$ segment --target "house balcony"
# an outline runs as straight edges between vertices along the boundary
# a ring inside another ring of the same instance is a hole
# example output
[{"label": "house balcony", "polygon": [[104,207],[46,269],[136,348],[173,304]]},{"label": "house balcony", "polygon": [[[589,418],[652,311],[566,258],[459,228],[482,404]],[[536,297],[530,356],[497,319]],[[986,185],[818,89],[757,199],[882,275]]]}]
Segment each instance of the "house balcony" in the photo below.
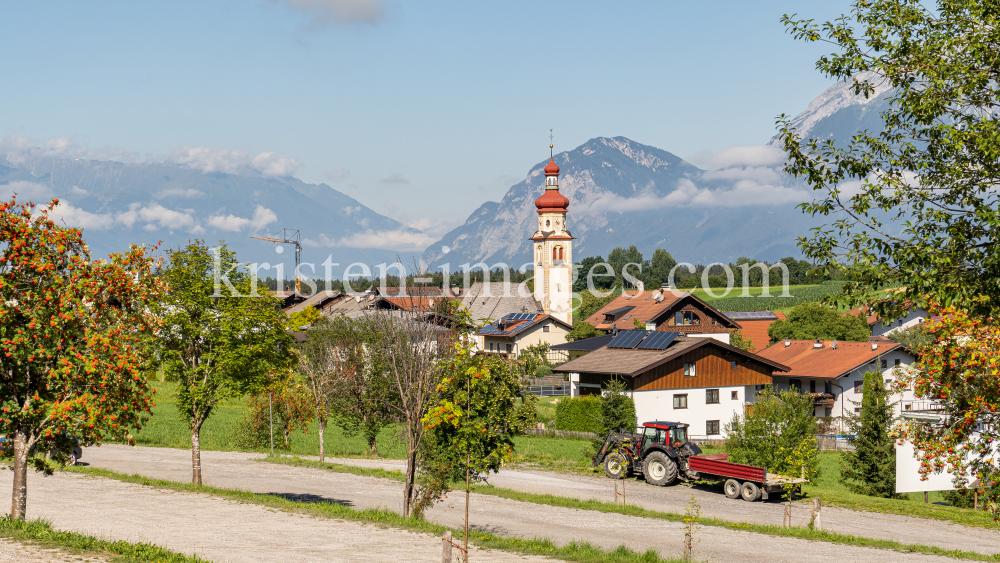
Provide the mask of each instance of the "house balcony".
[{"label": "house balcony", "polygon": [[825,408],[833,408],[835,404],[836,400],[834,395],[830,393],[812,393],[814,407]]}]

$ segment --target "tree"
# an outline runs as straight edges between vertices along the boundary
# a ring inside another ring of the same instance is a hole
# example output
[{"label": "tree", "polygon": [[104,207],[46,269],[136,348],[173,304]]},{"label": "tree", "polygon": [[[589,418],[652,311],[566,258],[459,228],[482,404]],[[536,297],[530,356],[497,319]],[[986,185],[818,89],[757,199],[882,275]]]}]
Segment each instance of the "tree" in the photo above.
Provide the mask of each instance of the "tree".
[{"label": "tree", "polygon": [[597,330],[594,326],[588,323],[584,320],[574,320],[572,329],[566,333],[566,339],[569,341],[573,341],[586,339],[604,335],[606,332]]},{"label": "tree", "polygon": [[[626,249],[621,247],[617,247],[610,252],[608,258],[608,264],[612,267],[615,278],[615,287],[630,289],[636,289],[633,282],[628,281],[624,276],[627,268],[627,274],[637,279],[643,279],[643,274],[649,272],[649,263],[644,260],[643,256],[636,246],[632,245]],[[635,264],[631,266],[627,265]]]},{"label": "tree", "polygon": [[333,392],[330,396],[331,415],[348,434],[359,434],[364,437],[371,455],[378,456],[377,439],[379,433],[396,419],[398,403],[398,390],[390,375],[385,355],[377,352],[382,345],[380,329],[384,328],[379,319],[366,315],[353,320],[346,317],[338,317],[322,321],[311,330],[317,346],[327,348],[326,353],[333,356],[332,368]]},{"label": "tree", "polygon": [[255,295],[250,274],[224,245],[209,249],[203,241],[197,240],[180,249],[168,251],[169,264],[161,273],[171,289],[163,302],[162,311],[164,327],[157,340],[165,374],[175,377],[177,382],[177,408],[188,424],[192,442],[192,483],[201,484],[200,430],[219,402],[262,389],[268,382],[269,374],[289,367],[295,359],[291,351],[293,339],[285,330],[286,317],[279,307],[280,302],[266,293]]},{"label": "tree", "polygon": [[238,446],[255,449],[269,446],[274,440],[272,429],[272,423],[280,433],[282,440],[277,447],[288,450],[291,446],[290,441],[292,432],[299,428],[305,433],[314,416],[314,412],[310,399],[303,387],[288,376],[276,378],[268,387],[250,398],[247,403],[247,409],[242,420],[236,428],[235,436]]},{"label": "tree", "polygon": [[325,330],[328,320],[322,319],[306,333],[306,341],[299,346],[299,357],[298,368],[309,394],[309,398],[318,427],[319,451],[319,462],[325,462],[325,432],[331,412],[331,405],[337,389],[336,383],[339,374],[344,368],[344,355],[338,352],[330,331]]},{"label": "tree", "polygon": [[661,285],[668,282],[670,273],[677,263],[670,253],[663,249],[657,248],[653,254],[650,263],[650,275],[655,281],[655,285]]},{"label": "tree", "polygon": [[865,372],[860,415],[850,414],[846,417],[848,432],[848,442],[855,447],[854,451],[844,452],[842,456],[843,466],[841,473],[841,482],[855,493],[885,498],[902,498],[895,490],[896,457],[895,452],[895,439],[890,433],[895,422],[893,414],[894,404],[889,399],[889,395],[883,381],[882,374],[877,372]]},{"label": "tree", "polygon": [[[823,195],[802,207],[805,212],[824,217],[836,214],[839,218],[798,241],[805,255],[826,272],[844,263],[852,268],[841,301],[854,305],[873,304],[873,312],[888,320],[901,316],[906,302],[934,294],[943,306],[958,306],[977,317],[995,316],[1000,298],[1000,254],[995,251],[1000,242],[1000,209],[996,187],[1000,182],[1000,121],[996,117],[1000,80],[1000,69],[995,60],[1000,37],[1000,14],[993,3],[974,0],[928,3],[917,0],[854,0],[850,15],[819,26],[812,20],[784,16],[783,21],[795,38],[808,42],[823,41],[834,45],[838,52],[819,58],[816,67],[826,76],[850,82],[855,94],[871,98],[884,89],[890,104],[881,115],[881,131],[864,131],[846,139],[802,139],[785,115],[779,119],[780,139],[789,159],[785,171],[802,178]],[[900,287],[891,299],[878,295],[880,287]]]},{"label": "tree", "polygon": [[302,331],[301,327],[312,324],[319,320],[321,316],[318,310],[313,307],[307,307],[290,315],[287,322],[287,327],[291,330],[298,332]]},{"label": "tree", "polygon": [[933,338],[933,342],[919,349],[920,362],[912,369],[903,371],[896,377],[899,388],[912,388],[915,397],[936,402],[939,408],[934,412],[941,417],[941,424],[922,423],[916,420],[905,420],[900,437],[913,443],[922,475],[948,470],[954,477],[956,488],[965,490],[973,480],[979,479],[980,506],[996,519],[1000,519],[1000,474],[996,461],[1000,456],[1000,388],[997,384],[997,374],[1000,370],[1000,328],[995,319],[985,319],[955,307],[943,307],[933,299],[927,304],[931,319],[924,323],[924,331]]},{"label": "tree", "polygon": [[[148,367],[146,346],[158,322],[149,309],[165,290],[162,281],[151,275],[154,263],[144,247],[131,246],[126,253],[111,255],[108,260],[92,260],[80,230],[56,225],[49,215],[57,200],[35,212],[33,203],[19,203],[13,198],[0,205],[0,430],[9,438],[3,442],[3,453],[13,456],[12,518],[24,520],[27,506],[27,478],[30,450],[53,451],[55,461],[65,461],[58,445],[66,446],[68,435],[74,435],[86,446],[109,439],[135,443],[130,430],[144,425],[152,404],[143,371]],[[36,470],[51,471],[38,456],[31,461]]]},{"label": "tree", "polygon": [[745,351],[753,351],[755,347],[751,339],[745,336],[740,329],[733,329],[730,334],[730,344]]},{"label": "tree", "polygon": [[592,270],[594,274],[591,278],[591,282],[595,289],[604,290],[612,288],[614,283],[614,276],[606,276],[600,275],[607,273],[603,267],[594,270],[595,266],[605,262],[601,256],[583,258],[581,262],[574,265],[574,274],[573,291],[578,293],[588,290],[588,276]]},{"label": "tree", "polygon": [[915,326],[907,329],[896,329],[884,335],[890,340],[904,345],[908,350],[917,351],[924,349],[933,344],[934,338],[926,332],[924,324],[919,324]]},{"label": "tree", "polygon": [[605,438],[609,432],[623,430],[630,433],[636,427],[637,421],[634,399],[627,393],[629,387],[621,380],[616,377],[607,384],[599,399],[600,403],[600,431],[592,444],[594,451],[598,451],[602,446]]},{"label": "tree", "polygon": [[816,449],[815,436],[817,425],[811,396],[788,390],[776,392],[769,386],[757,395],[754,403],[746,405],[744,415],[737,413],[726,426],[727,437],[725,448],[733,462],[767,468],[771,472],[786,475],[799,474],[801,468],[795,466],[806,461],[806,478],[816,475],[819,468],[815,453]]},{"label": "tree", "polygon": [[865,317],[861,314],[856,316],[848,314],[841,314],[835,309],[815,302],[800,304],[794,308],[785,320],[777,320],[769,326],[768,333],[773,342],[782,339],[819,339],[863,342],[868,340],[871,334]]},{"label": "tree", "polygon": [[[428,433],[421,472],[424,479],[417,511],[421,512],[447,492],[450,482],[465,480],[466,504],[468,509],[470,484],[485,480],[490,473],[494,473],[513,458],[514,436],[523,432],[525,421],[519,420],[517,413],[517,401],[522,395],[519,379],[509,363],[497,355],[476,354],[472,340],[466,339],[455,343],[455,352],[444,367],[442,377],[437,387],[434,403],[422,420]],[[468,520],[466,520],[466,550],[468,546]]]}]

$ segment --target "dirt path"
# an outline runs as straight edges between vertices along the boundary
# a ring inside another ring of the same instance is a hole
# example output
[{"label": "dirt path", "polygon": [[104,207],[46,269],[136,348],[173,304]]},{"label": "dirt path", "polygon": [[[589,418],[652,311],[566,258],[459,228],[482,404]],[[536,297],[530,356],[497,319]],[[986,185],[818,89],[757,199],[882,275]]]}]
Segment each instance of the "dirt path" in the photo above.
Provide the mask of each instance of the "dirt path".
[{"label": "dirt path", "polygon": [[[473,495],[470,520],[477,529],[521,537],[544,537],[560,545],[576,540],[611,548],[623,544],[635,550],[655,549],[663,555],[679,556],[683,540],[682,524],[663,521],[517,502],[486,495]],[[305,500],[339,502],[356,508],[381,507],[399,510],[402,484],[394,481],[319,470],[248,461],[252,454],[229,452],[203,452],[205,484],[278,495]],[[698,534],[698,559],[790,563],[831,560],[834,555],[841,560],[859,561],[948,561],[944,558],[773,537],[705,526]],[[158,448],[129,448],[118,445],[86,450],[83,459],[94,466],[183,482],[190,480],[190,457],[187,451]],[[1000,550],[995,533],[930,521],[919,521],[926,529],[924,538],[909,540],[905,530],[900,529],[901,541],[928,544],[951,533],[951,526],[967,533],[970,540],[956,547],[993,553]],[[456,528],[461,526],[464,502],[454,493],[452,498],[430,510],[428,519]],[[588,496],[579,492],[587,482],[570,477],[563,484],[542,482],[549,492],[575,491],[571,496]],[[543,478],[560,479],[554,476],[512,471],[503,476],[509,486]],[[739,520],[739,513],[730,513],[728,517]],[[668,489],[652,489],[661,494]]]},{"label": "dirt path", "polygon": [[[441,560],[441,539],[430,535],[351,522],[303,516],[199,494],[166,491],[100,478],[64,473],[48,477],[30,473],[28,518],[45,518],[57,529],[77,532],[108,539],[153,543],[181,553],[194,554],[216,563],[327,563],[334,562],[371,563],[428,562]],[[543,563],[551,560],[539,557],[524,557],[502,552],[476,550],[472,560],[493,563]],[[0,483],[7,493],[0,496],[0,502],[9,502],[13,473],[4,470]],[[16,563],[26,561],[15,556]],[[43,558],[37,563],[50,563]]]},{"label": "dirt path", "polygon": [[107,559],[56,549],[46,548],[27,543],[17,542],[7,539],[0,539],[0,563],[107,563]]}]

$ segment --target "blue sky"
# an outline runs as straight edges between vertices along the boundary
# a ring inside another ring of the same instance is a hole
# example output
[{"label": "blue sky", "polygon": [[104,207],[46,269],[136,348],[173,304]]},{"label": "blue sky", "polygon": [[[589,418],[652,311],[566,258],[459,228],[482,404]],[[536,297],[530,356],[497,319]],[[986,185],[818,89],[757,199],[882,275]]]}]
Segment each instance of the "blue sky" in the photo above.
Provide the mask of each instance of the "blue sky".
[{"label": "blue sky", "polygon": [[832,19],[849,8],[845,1],[625,2],[401,2],[390,0],[294,0],[105,2],[6,2],[0,8],[0,48],[5,53],[0,94],[0,135],[20,135],[38,141],[66,137],[92,150],[114,146],[154,160],[185,146],[282,154],[295,176],[309,182],[326,182],[381,213],[434,230],[458,225],[485,200],[496,200],[547,154],[549,128],[555,129],[556,150],[569,150],[596,136],[623,136],[687,157],[699,152],[766,142],[774,133],[774,116],[798,113],[831,82],[814,70],[815,60],[830,48],[793,41],[778,20],[792,11],[819,20]]}]

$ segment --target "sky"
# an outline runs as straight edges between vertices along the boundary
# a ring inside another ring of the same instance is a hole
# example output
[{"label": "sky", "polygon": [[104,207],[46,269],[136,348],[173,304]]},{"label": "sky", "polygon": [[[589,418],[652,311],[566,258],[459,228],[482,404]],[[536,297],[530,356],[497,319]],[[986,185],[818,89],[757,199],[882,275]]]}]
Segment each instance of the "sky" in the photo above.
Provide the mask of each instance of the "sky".
[{"label": "sky", "polygon": [[549,130],[553,128],[555,151],[569,150],[597,136],[622,136],[695,160],[728,147],[764,143],[773,136],[776,115],[798,113],[832,82],[815,70],[815,60],[831,48],[793,40],[778,20],[787,12],[825,22],[848,10],[849,2],[804,0],[687,2],[669,0],[628,2],[548,1],[465,2],[369,0],[103,1],[98,3],[37,1],[0,3],[0,50],[6,54],[0,75],[0,134],[87,148],[87,154],[109,158],[206,162],[223,170],[229,161],[250,158],[258,169],[331,185],[380,213],[437,234],[458,225],[485,200],[497,200],[548,154]]}]

